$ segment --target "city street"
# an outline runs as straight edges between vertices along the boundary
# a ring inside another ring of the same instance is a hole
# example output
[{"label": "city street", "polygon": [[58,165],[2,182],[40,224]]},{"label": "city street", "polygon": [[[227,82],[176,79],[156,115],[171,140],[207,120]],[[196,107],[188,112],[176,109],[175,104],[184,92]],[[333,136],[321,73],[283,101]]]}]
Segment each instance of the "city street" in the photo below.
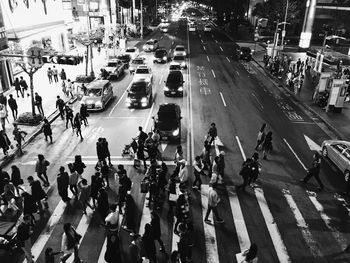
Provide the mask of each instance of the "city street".
[{"label": "city street", "polygon": [[[153,64],[153,53],[142,52],[153,72],[153,91],[154,101],[151,107],[146,109],[128,109],[125,102],[128,87],[133,77],[127,69],[122,77],[112,82],[115,98],[103,112],[91,113],[88,127],[82,127],[83,141],[70,129],[66,129],[64,120],[58,118],[52,123],[54,144],[46,142],[42,133],[25,147],[23,156],[17,158],[4,169],[8,170],[12,164],[18,164],[28,190],[27,177],[35,174],[36,154],[43,154],[50,163],[48,174],[51,185],[48,189],[49,201],[49,210],[35,227],[32,252],[37,262],[44,262],[44,252],[47,247],[52,247],[55,252],[60,250],[64,222],[70,222],[83,237],[80,246],[81,259],[87,263],[104,262],[105,240],[105,230],[97,213],[88,209],[88,214],[84,216],[80,210],[67,207],[57,193],[56,176],[60,167],[74,161],[74,156],[80,154],[87,167],[83,175],[89,182],[97,161],[96,142],[101,136],[108,140],[114,168],[123,163],[133,183],[131,192],[137,207],[135,215],[136,229],[143,233],[143,226],[151,220],[145,194],[140,194],[140,183],[144,176],[143,171],[133,168],[133,160],[121,156],[123,147],[137,136],[139,125],[147,132],[153,129],[153,116],[157,113],[160,103],[177,103],[181,108],[181,141],[190,172],[191,183],[194,177],[191,165],[195,156],[202,152],[204,139],[212,122],[216,123],[221,143],[212,147],[212,157],[224,150],[226,163],[224,183],[218,190],[221,200],[218,210],[225,224],[208,224],[203,221],[206,210],[210,177],[203,177],[202,191],[192,191],[190,200],[194,229],[193,262],[224,263],[236,262],[236,254],[248,248],[252,242],[257,243],[259,262],[273,263],[278,262],[349,262],[349,257],[341,251],[350,243],[349,225],[349,208],[346,202],[336,194],[345,190],[343,174],[325,158],[322,163],[320,176],[325,186],[325,191],[317,192],[317,182],[311,179],[307,185],[300,183],[312,161],[313,150],[318,150],[323,141],[330,138],[329,133],[316,115],[305,111],[291,99],[288,94],[274,85],[266,74],[253,62],[236,61],[233,57],[233,43],[228,37],[214,28],[211,32],[203,32],[203,24],[199,22],[197,32],[188,32],[188,28],[172,21],[167,34],[158,30],[152,37],[158,39],[160,43],[171,55],[175,45],[183,44],[189,54],[187,61],[188,69],[184,70],[184,97],[165,97],[163,92],[164,82],[169,71],[169,64]],[[259,151],[262,167],[261,174],[254,189],[248,188],[246,194],[235,189],[243,181],[239,173],[243,161],[254,153],[258,131],[263,123],[267,123],[267,131],[273,131],[273,152],[265,161]],[[176,249],[177,235],[173,234],[174,218],[168,216],[168,205],[166,200],[160,210],[162,236],[167,254]],[[171,174],[174,168],[173,160],[176,144],[163,142],[162,146],[163,154]],[[121,229],[121,239],[123,250],[123,262],[127,262],[127,249],[130,241],[128,232]],[[117,183],[112,175],[111,187],[108,191],[110,204],[117,201]],[[167,262],[166,255],[157,251],[159,262]],[[141,50],[145,41],[140,41],[136,46]],[[81,106],[77,101],[73,107],[75,111]],[[24,255],[16,261],[24,262]]]}]

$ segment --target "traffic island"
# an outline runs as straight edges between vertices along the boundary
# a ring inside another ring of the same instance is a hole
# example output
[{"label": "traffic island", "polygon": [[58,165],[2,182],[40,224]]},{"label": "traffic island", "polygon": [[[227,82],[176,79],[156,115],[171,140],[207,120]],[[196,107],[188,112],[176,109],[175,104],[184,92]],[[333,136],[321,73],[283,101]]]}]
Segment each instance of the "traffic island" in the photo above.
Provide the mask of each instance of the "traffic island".
[{"label": "traffic island", "polygon": [[27,112],[20,114],[14,123],[21,125],[34,126],[35,126],[39,125],[44,118],[42,115],[37,114],[33,115],[32,112]]}]

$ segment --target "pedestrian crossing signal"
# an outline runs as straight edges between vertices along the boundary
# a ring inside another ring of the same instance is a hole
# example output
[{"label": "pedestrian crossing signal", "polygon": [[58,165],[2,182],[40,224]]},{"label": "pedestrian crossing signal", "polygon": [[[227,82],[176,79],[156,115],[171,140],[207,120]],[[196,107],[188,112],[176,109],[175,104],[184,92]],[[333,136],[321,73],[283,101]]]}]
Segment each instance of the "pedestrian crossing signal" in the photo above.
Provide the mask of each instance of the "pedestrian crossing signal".
[{"label": "pedestrian crossing signal", "polygon": [[68,56],[62,55],[64,56],[43,56],[42,59],[44,63],[62,64],[69,65],[78,65],[82,60],[82,58],[78,56]]}]

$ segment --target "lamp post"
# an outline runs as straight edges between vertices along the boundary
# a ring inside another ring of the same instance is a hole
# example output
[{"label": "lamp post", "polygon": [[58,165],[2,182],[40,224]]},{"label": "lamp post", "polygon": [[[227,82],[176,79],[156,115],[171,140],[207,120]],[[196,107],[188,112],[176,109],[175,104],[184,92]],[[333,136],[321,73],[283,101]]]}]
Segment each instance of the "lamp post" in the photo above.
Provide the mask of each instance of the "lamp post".
[{"label": "lamp post", "polygon": [[141,39],[143,39],[143,2],[144,1],[140,0],[141,17],[140,25],[141,27],[141,32],[140,30],[141,34]]},{"label": "lamp post", "polygon": [[[283,24],[285,25],[286,24],[291,24],[287,22],[283,22],[279,23],[278,20],[277,20],[275,33],[273,46],[272,53],[272,57],[274,57],[274,53],[276,48],[277,45],[278,47],[278,41],[279,35],[278,30],[279,32],[279,26]],[[283,46],[283,43],[282,44]]]},{"label": "lamp post", "polygon": [[287,17],[289,4],[289,0],[286,0],[286,5],[285,14],[283,27],[282,36],[282,50],[284,47],[284,40],[286,33],[286,25],[287,21],[286,23]]}]

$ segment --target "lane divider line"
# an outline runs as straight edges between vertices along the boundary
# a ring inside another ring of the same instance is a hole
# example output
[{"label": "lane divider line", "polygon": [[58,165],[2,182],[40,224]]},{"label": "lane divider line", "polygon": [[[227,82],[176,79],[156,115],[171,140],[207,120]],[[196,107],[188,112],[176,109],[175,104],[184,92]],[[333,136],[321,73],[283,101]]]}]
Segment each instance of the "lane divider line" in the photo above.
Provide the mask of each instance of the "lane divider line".
[{"label": "lane divider line", "polygon": [[203,49],[206,50],[205,46],[203,44]]},{"label": "lane divider line", "polygon": [[213,69],[211,69],[212,73],[214,78],[216,78],[216,77],[215,73]]},{"label": "lane divider line", "polygon": [[220,46],[221,51],[223,51],[222,47]]},{"label": "lane divider line", "polygon": [[265,108],[263,106],[257,97],[253,92],[252,95],[254,97],[262,110],[263,109]]},{"label": "lane divider line", "polygon": [[123,97],[124,97],[127,92],[128,88],[126,88],[122,95],[114,106],[111,110],[109,114],[107,115],[110,117],[111,117],[113,112],[118,105],[121,101]]},{"label": "lane divider line", "polygon": [[220,94],[220,95],[223,103],[226,108],[226,103],[223,95],[221,91]]},{"label": "lane divider line", "polygon": [[294,155],[305,171],[306,169],[307,171],[307,168],[298,156],[290,145],[284,137],[283,140],[290,150]]},{"label": "lane divider line", "polygon": [[159,84],[160,86],[163,78],[163,75],[161,75],[159,82]]},{"label": "lane divider line", "polygon": [[144,131],[146,131],[148,127],[150,121],[154,106],[155,106],[155,105],[154,101],[150,110],[149,114],[143,127],[144,129]]},{"label": "lane divider line", "polygon": [[246,160],[246,155],[245,154],[239,138],[238,136],[234,136],[236,137],[236,140],[238,144],[240,151],[244,161]]},{"label": "lane divider line", "polygon": [[207,57],[208,62],[210,62],[210,60],[208,56]]},{"label": "lane divider line", "polygon": [[227,56],[226,58],[229,63],[230,61],[230,60]]}]

